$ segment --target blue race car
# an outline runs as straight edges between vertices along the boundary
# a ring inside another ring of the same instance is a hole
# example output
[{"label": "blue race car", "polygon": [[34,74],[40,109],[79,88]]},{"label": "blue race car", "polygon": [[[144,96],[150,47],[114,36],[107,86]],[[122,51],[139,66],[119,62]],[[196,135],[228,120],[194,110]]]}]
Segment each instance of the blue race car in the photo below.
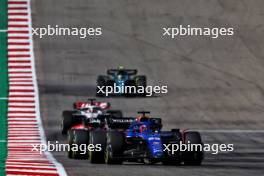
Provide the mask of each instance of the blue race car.
[{"label": "blue race car", "polygon": [[103,128],[95,128],[92,130],[79,129],[78,134],[76,130],[76,134],[74,144],[81,145],[85,144],[91,146],[100,146],[101,150],[91,150],[87,153],[83,154],[83,157],[89,159],[91,163],[121,164],[125,161],[134,162],[139,162],[149,164],[154,164],[160,162],[165,165],[179,165],[183,163],[186,165],[201,165],[203,158],[203,150],[185,151],[175,150],[175,145],[184,144],[200,146],[203,145],[200,134],[194,131],[184,131],[182,132],[178,129],[173,129],[170,131],[161,131],[162,125],[160,118],[151,118],[145,115],[150,112],[142,111],[137,118],[127,117],[118,118],[105,115],[96,118],[88,119],[84,123],[88,126],[103,126]]},{"label": "blue race car", "polygon": [[[137,96],[143,96],[147,95],[143,92],[137,91],[140,87],[143,91],[147,85],[147,80],[145,75],[137,75],[137,70],[133,69],[124,69],[124,66],[120,66],[116,69],[111,69],[107,70],[107,75],[102,75],[98,76],[97,80],[97,84],[96,95],[101,97],[105,96],[109,96],[106,93],[107,87],[112,87],[114,91],[114,88],[118,89],[118,91],[114,93],[109,94],[112,95],[116,95]],[[130,90],[133,90],[130,92],[126,91],[124,87],[127,87],[130,86]]]},{"label": "blue race car", "polygon": [[99,143],[103,146],[103,150],[100,152],[91,152],[89,157],[99,159],[108,164],[120,164],[125,161],[136,162],[140,162],[150,164],[154,164],[160,162],[165,165],[180,165],[182,162],[186,165],[201,165],[203,158],[203,150],[191,151],[171,151],[173,144],[179,145],[180,143],[187,144],[193,144],[202,146],[202,142],[200,134],[198,132],[190,131],[180,132],[180,129],[174,129],[170,131],[161,131],[162,126],[160,118],[150,118],[145,114],[149,112],[138,112],[143,114],[136,118],[120,118],[108,119],[106,123],[109,128],[105,131],[93,131],[90,136],[94,144]]}]

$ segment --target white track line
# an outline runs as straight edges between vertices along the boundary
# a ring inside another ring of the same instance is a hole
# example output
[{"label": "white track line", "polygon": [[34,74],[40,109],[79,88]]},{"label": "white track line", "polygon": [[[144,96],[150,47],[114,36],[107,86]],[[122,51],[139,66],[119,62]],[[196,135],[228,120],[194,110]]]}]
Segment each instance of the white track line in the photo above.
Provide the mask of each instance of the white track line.
[{"label": "white track line", "polygon": [[[28,149],[32,148],[31,144],[46,144],[46,140],[40,117],[39,100],[37,82],[34,59],[32,31],[31,30],[32,25],[30,0],[8,0],[8,30],[1,30],[0,32],[8,32],[8,68],[10,85],[9,88],[9,98],[2,97],[2,100],[9,100],[8,107],[8,148],[10,149],[9,154],[7,159],[7,163],[13,162],[13,166],[7,165],[6,171],[11,175],[17,172],[18,175],[26,175],[32,173],[42,175],[51,173],[58,174],[61,176],[67,175],[62,165],[55,160],[50,152],[46,152],[42,155],[31,152],[26,152],[23,150],[12,150],[15,148],[19,148],[23,147],[29,151]],[[42,165],[46,163],[34,163],[34,161],[52,162],[48,166]],[[30,161],[31,165],[27,162],[23,164],[23,161]],[[22,9],[15,9],[18,7],[22,7]],[[46,170],[51,168],[55,170]],[[19,18],[19,22],[15,20]]]},{"label": "white track line", "polygon": [[[32,32],[30,29],[30,39],[31,43],[30,44],[30,50],[32,58],[32,68],[33,76],[34,88],[36,92],[35,100],[36,100],[37,118],[39,124],[39,128],[42,142],[42,144],[46,144],[46,139],[45,135],[44,130],[42,127],[42,122],[40,118],[40,113],[39,96],[38,87],[36,73],[35,66],[35,62],[33,50],[33,41]],[[59,175],[64,176],[66,176],[67,175],[65,170],[63,166],[58,162],[56,160],[52,155],[50,152],[45,152],[45,153],[49,160],[53,162],[53,163],[56,167],[58,170]],[[29,26],[32,27],[32,20],[31,15],[29,15]],[[31,7],[29,4],[29,12],[28,14],[31,14]]]}]

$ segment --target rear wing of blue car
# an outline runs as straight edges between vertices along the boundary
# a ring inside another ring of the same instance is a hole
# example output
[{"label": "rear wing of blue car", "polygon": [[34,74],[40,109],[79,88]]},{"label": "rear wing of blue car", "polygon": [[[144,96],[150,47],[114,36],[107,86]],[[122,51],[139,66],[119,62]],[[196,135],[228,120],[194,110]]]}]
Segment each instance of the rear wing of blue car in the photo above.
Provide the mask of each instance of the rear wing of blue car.
[{"label": "rear wing of blue car", "polygon": [[[128,129],[131,125],[133,123],[137,123],[137,121],[136,118],[132,117],[124,117],[122,118],[110,118],[106,119],[106,122],[109,128],[114,129]],[[148,121],[153,129],[154,130],[163,128],[162,127],[162,122],[161,118],[148,118]],[[138,123],[142,123],[143,122],[138,122]],[[145,120],[144,122],[146,122]]]},{"label": "rear wing of blue car", "polygon": [[125,117],[121,118],[112,118],[106,119],[106,122],[109,128],[114,129],[125,129],[129,128],[132,123],[135,122],[136,119],[132,117]]}]

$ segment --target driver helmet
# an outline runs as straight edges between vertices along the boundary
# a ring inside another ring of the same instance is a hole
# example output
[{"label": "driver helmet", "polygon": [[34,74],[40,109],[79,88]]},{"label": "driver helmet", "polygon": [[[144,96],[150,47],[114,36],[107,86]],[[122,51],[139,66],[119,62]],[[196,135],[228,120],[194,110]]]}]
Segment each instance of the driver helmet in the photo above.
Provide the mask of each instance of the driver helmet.
[{"label": "driver helmet", "polygon": [[137,117],[136,120],[138,122],[143,122],[148,121],[150,117],[149,116],[145,116],[141,115]]},{"label": "driver helmet", "polygon": [[118,70],[124,70],[124,66],[118,66]]},{"label": "driver helmet", "polygon": [[122,74],[118,74],[117,77],[118,80],[121,80],[123,76]]},{"label": "driver helmet", "polygon": [[141,133],[144,132],[148,131],[147,130],[147,126],[143,124],[143,125],[140,126],[139,129]]},{"label": "driver helmet", "polygon": [[118,79],[122,79],[122,77],[125,73],[125,71],[123,70],[125,70],[124,66],[118,66],[118,74],[117,72]]}]

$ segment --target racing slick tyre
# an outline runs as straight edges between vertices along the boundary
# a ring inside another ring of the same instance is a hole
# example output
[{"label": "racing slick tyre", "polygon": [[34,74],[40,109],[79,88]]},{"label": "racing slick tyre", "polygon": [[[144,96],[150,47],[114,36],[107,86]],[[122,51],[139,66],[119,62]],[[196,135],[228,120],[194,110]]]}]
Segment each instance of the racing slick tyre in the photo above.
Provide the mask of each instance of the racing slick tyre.
[{"label": "racing slick tyre", "polygon": [[104,163],[104,156],[106,141],[106,135],[105,131],[99,130],[93,130],[95,131],[90,131],[89,140],[89,144],[94,144],[92,145],[96,146],[100,145],[101,149],[100,151],[96,150],[90,150],[89,153],[89,159],[91,163]]},{"label": "racing slick tyre", "polygon": [[122,164],[123,162],[123,160],[119,157],[122,156],[124,149],[125,140],[124,135],[122,132],[116,131],[112,130],[114,131],[111,131],[107,132],[107,144],[105,152],[105,163],[108,164]]},{"label": "racing slick tyre", "polygon": [[142,75],[143,76],[137,76],[135,80],[136,82],[136,88],[137,86],[139,91],[139,87],[143,87],[144,88],[144,92],[142,93],[138,93],[138,96],[146,96],[146,90],[145,89],[147,85],[147,80],[146,76]]},{"label": "racing slick tyre", "polygon": [[149,165],[153,165],[159,162],[159,160],[157,160],[149,158],[144,158],[143,161],[143,163]]},{"label": "racing slick tyre", "polygon": [[68,143],[70,147],[69,151],[68,152],[68,156],[71,160],[73,157],[73,152],[71,148],[72,148],[73,140],[73,130],[69,130],[68,133]]},{"label": "racing slick tyre", "polygon": [[[172,165],[177,166],[181,164],[182,160],[181,153],[178,151],[177,151],[173,153],[170,151],[166,151],[168,152],[164,152],[164,154],[165,158],[162,160],[162,164],[165,165]],[[169,144],[174,145],[174,144],[178,145],[178,142],[182,141],[182,134],[181,134],[179,129],[171,129],[171,132],[173,136],[166,140],[163,140],[164,145],[165,144]]]},{"label": "racing slick tyre", "polygon": [[171,132],[178,133],[180,132],[180,129],[171,129]]},{"label": "racing slick tyre", "polygon": [[[107,82],[109,81],[109,77],[107,76],[99,75],[101,76],[98,76],[97,80],[96,95],[97,96],[102,97],[106,96],[104,95],[106,94],[100,91],[101,90],[97,87],[102,87],[107,86]],[[105,89],[106,88],[102,89],[105,93],[105,90]]]},{"label": "racing slick tyre", "polygon": [[[125,87],[127,87],[126,92],[124,92],[124,96],[128,97],[132,97],[137,95],[136,84],[134,80],[127,80],[125,83]],[[130,88],[131,86],[131,90]]]},{"label": "racing slick tyre", "polygon": [[61,126],[62,130],[61,130],[63,135],[66,135],[68,131],[72,125],[73,120],[72,117],[73,111],[63,111],[62,116],[62,121]]},{"label": "racing slick tyre", "polygon": [[163,165],[172,165],[170,166],[174,165],[172,166],[177,166],[181,165],[181,161],[178,159],[164,159],[162,162]]},{"label": "racing slick tyre", "polygon": [[[71,158],[78,159],[86,159],[88,158],[87,151],[81,151],[81,145],[86,145],[87,148],[87,146],[89,141],[89,137],[88,132],[87,130],[79,129],[74,129],[69,132],[69,140],[72,140],[70,146],[70,151],[68,155],[71,155]],[[72,150],[74,146],[72,145],[75,145],[75,150]],[[78,146],[77,150],[76,147],[76,146]],[[73,136],[70,136],[71,135]]]},{"label": "racing slick tyre", "polygon": [[185,144],[199,144],[201,147],[201,149],[198,151],[188,151],[183,153],[183,158],[185,166],[186,165],[198,166],[201,165],[203,159],[203,155],[202,146],[203,146],[202,140],[199,132],[187,132],[185,133],[184,134],[184,140]]},{"label": "racing slick tyre", "polygon": [[112,115],[117,118],[122,118],[123,116],[123,114],[121,110],[109,110],[106,112]]},{"label": "racing slick tyre", "polygon": [[172,134],[173,133],[175,140],[183,141],[182,140],[182,132],[181,134],[180,129],[171,129]]}]

